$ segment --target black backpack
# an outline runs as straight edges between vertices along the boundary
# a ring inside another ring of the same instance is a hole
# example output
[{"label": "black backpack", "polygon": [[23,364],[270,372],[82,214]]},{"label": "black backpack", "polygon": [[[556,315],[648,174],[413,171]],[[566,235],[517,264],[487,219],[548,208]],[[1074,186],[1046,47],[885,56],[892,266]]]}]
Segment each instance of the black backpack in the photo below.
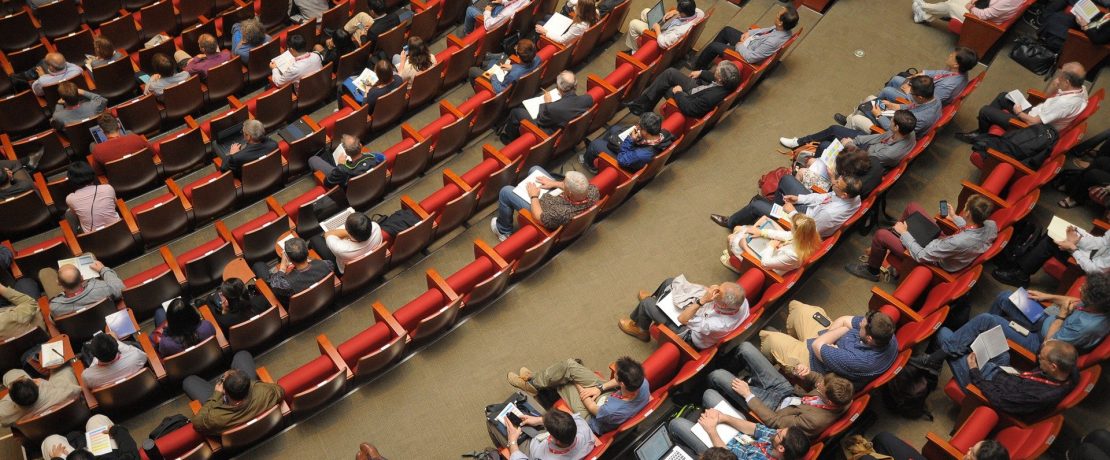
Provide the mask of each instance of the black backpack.
[{"label": "black backpack", "polygon": [[1046,230],[1030,216],[1027,217],[1013,224],[1014,232],[1009,242],[1004,250],[999,253],[995,262],[1001,266],[1010,266],[1019,265],[1023,258],[1035,247],[1039,245],[1044,238],[1048,238]]},{"label": "black backpack", "polygon": [[987,134],[978,136],[972,148],[978,152],[983,153],[990,149],[994,149],[1015,159],[1033,169],[1039,168],[1051,152],[1057,141],[1059,136],[1055,128],[1048,124],[1041,123],[1022,128],[1011,130],[1000,136]]},{"label": "black backpack", "polygon": [[166,435],[188,424],[190,420],[183,415],[177,414],[175,415],[165,417],[159,425],[150,432],[149,437],[151,439],[157,439]]},{"label": "black backpack", "polygon": [[933,370],[923,369],[912,364],[908,364],[892,380],[882,387],[882,399],[885,406],[892,412],[909,419],[919,419],[924,418],[932,422],[933,416],[927,405],[927,397],[936,389],[938,382],[938,376]]}]

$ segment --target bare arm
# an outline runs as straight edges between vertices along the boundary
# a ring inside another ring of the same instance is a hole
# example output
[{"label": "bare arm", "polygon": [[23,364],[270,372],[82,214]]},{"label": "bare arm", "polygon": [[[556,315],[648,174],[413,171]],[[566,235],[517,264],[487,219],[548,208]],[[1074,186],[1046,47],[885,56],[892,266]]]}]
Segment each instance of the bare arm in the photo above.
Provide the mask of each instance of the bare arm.
[{"label": "bare arm", "polygon": [[845,335],[851,328],[838,327],[827,331],[825,333],[814,339],[811,345],[811,350],[819,360],[822,360],[821,350],[824,345],[834,346],[835,342]]}]

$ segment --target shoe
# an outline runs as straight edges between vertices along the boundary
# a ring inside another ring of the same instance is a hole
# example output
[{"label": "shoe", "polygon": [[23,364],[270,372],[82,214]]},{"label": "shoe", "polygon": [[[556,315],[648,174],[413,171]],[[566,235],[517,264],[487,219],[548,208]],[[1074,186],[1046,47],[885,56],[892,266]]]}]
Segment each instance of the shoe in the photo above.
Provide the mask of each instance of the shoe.
[{"label": "shoe", "polygon": [[533,385],[516,373],[510,372],[507,375],[508,384],[534,397],[538,395],[538,390]]},{"label": "shoe", "polygon": [[373,445],[369,443],[360,443],[359,451],[356,455],[356,460],[384,460],[377,448]]},{"label": "shoe", "polygon": [[26,168],[32,173],[37,171],[37,168],[45,152],[45,149],[40,149],[26,157]]},{"label": "shoe", "polygon": [[881,267],[879,277],[881,281],[888,283],[897,283],[899,278],[899,274],[896,269],[892,266],[885,267]]},{"label": "shoe", "polygon": [[491,230],[496,234],[499,241],[505,241],[509,235],[502,234],[498,229],[497,218],[495,217],[491,219]]},{"label": "shoe", "polygon": [[934,362],[930,360],[928,354],[920,354],[911,357],[907,364],[912,366],[929,372],[934,374],[938,374],[943,362]]},{"label": "shoe", "polygon": [[519,377],[523,380],[530,382],[535,374],[531,370],[526,367],[521,367],[519,371]]},{"label": "shoe", "polygon": [[716,224],[727,229],[729,228],[728,219],[727,217],[717,214],[711,214],[710,219]]},{"label": "shoe", "polygon": [[859,256],[857,259],[860,263],[865,263],[869,260],[870,256],[868,252]]},{"label": "shoe", "polygon": [[651,292],[644,290],[640,290],[637,294],[637,299],[638,301],[642,301],[652,296],[652,292]]},{"label": "shoe", "polygon": [[643,107],[634,101],[630,102],[624,104],[625,108],[627,108],[631,114],[638,116],[642,114],[648,110]]},{"label": "shoe", "polygon": [[922,24],[928,21],[928,17],[927,13],[923,10],[919,2],[915,0],[911,6],[913,13],[913,21],[918,24]]},{"label": "shoe", "polygon": [[798,138],[793,138],[779,137],[779,141],[782,146],[792,149],[797,148],[799,145]]},{"label": "shoe", "polygon": [[635,324],[631,319],[626,318],[618,321],[618,326],[621,331],[642,341],[646,342],[650,341],[650,334]]},{"label": "shoe", "polygon": [[586,162],[584,156],[584,152],[583,154],[579,154],[577,157],[578,162],[583,165],[586,165]]},{"label": "shoe", "polygon": [[1029,276],[1017,268],[995,268],[991,273],[994,279],[1001,283],[1017,287],[1023,287],[1029,285]]},{"label": "shoe", "polygon": [[847,124],[847,117],[843,114],[839,113],[835,113],[833,117],[836,123],[843,126]]},{"label": "shoe", "polygon": [[730,255],[722,255],[719,259],[721,263],[735,273],[740,274],[740,271],[736,268],[730,263]]},{"label": "shoe", "polygon": [[867,265],[858,262],[848,264],[844,267],[849,273],[860,278],[874,282],[878,282],[879,278],[878,274],[872,273]]},{"label": "shoe", "polygon": [[979,132],[971,131],[973,132],[956,133],[954,137],[958,140],[970,144],[974,144],[979,136]]}]

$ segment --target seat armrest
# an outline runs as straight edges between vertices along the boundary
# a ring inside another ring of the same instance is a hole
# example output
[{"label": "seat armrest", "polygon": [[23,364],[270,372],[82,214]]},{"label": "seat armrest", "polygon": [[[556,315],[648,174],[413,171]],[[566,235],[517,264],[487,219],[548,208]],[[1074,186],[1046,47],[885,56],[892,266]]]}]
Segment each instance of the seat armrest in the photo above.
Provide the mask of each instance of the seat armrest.
[{"label": "seat armrest", "polygon": [[871,290],[872,296],[869,305],[869,310],[877,310],[884,305],[891,305],[897,309],[901,314],[908,317],[909,321],[918,322],[923,320],[923,317],[911,307],[884,290],[878,286],[873,286]]},{"label": "seat armrest", "polygon": [[379,301],[375,301],[372,306],[372,308],[376,321],[385,323],[393,333],[399,337],[405,337],[407,333],[387,308]]},{"label": "seat armrest", "polygon": [[414,213],[422,220],[429,219],[432,215],[425,210],[413,199],[407,195],[403,195],[401,199],[402,207],[408,209]]},{"label": "seat armrest", "polygon": [[271,306],[277,307],[279,311],[279,315],[283,324],[287,322],[288,318],[287,312],[272,290],[264,280],[256,279],[255,286]]},{"label": "seat armrest", "polygon": [[139,235],[139,229],[135,221],[133,216],[125,202],[118,197],[116,201],[119,213],[132,235]]},{"label": "seat armrest", "polygon": [[947,440],[943,439],[937,434],[933,432],[926,433],[926,443],[922,450],[926,457],[931,460],[962,460],[965,454],[957,449]]},{"label": "seat armrest", "polygon": [[150,366],[158,380],[165,380],[167,375],[162,362],[147,334],[141,332],[137,335],[140,346],[146,355]]},{"label": "seat armrest", "polygon": [[676,346],[680,351],[690,361],[694,361],[700,358],[700,353],[668,327],[664,326],[660,326],[658,329],[660,333],[657,337],[661,344],[669,342]]},{"label": "seat armrest", "polygon": [[449,303],[460,296],[456,292],[435,269],[427,269],[426,274],[427,284],[429,289],[441,291],[448,300]]},{"label": "seat armrest", "polygon": [[206,304],[198,309],[203,319],[207,320],[213,325],[215,332],[215,336],[220,348],[225,350],[230,348],[229,344],[226,339],[213,314]]},{"label": "seat armrest", "polygon": [[510,265],[506,260],[484,241],[480,239],[474,240],[475,254],[475,258],[486,257],[499,269],[504,269]]}]

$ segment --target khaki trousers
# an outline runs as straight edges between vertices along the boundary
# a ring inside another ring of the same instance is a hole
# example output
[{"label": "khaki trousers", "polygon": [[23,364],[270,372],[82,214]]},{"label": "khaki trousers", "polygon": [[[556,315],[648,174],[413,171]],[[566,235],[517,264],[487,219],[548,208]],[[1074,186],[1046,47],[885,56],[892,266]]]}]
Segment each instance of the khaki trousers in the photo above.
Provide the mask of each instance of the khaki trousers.
[{"label": "khaki trousers", "polygon": [[817,337],[826,328],[813,319],[813,315],[818,312],[823,315],[828,316],[823,308],[806,304],[796,301],[791,301],[788,307],[789,312],[786,324],[786,333],[767,331],[760,331],[761,351],[770,361],[784,367],[792,367],[802,364],[809,367],[810,359],[810,351],[806,344],[806,340]]},{"label": "khaki trousers", "polygon": [[585,419],[591,415],[583,403],[577,389],[576,384],[584,387],[597,386],[605,382],[591,370],[573,359],[568,359],[562,362],[557,363],[534,375],[530,383],[538,389],[554,389],[568,405],[571,410]]}]

